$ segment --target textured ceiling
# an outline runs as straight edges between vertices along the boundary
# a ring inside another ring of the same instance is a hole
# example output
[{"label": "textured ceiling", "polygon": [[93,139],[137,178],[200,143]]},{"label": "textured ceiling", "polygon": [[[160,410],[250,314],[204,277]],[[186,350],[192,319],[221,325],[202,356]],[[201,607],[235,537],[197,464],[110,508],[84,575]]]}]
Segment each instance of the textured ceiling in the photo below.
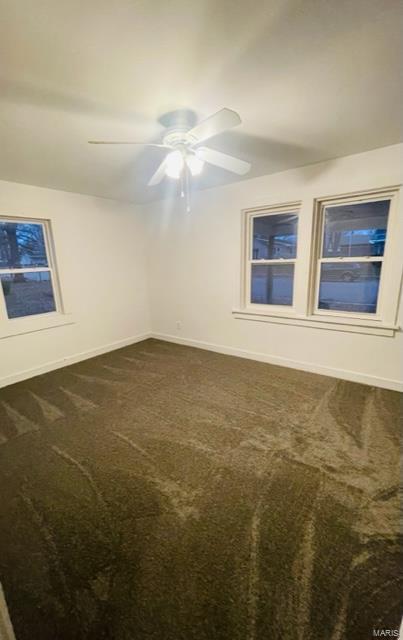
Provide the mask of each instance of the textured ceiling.
[{"label": "textured ceiling", "polygon": [[[167,178],[159,187],[149,188],[145,185],[162,157],[159,149],[89,146],[87,139],[133,139],[156,142],[164,131],[157,119],[170,110],[189,107],[200,119],[225,106],[237,110],[244,121],[239,128],[211,139],[210,146],[233,153],[253,163],[248,178],[398,142],[401,138],[401,3],[397,0],[255,0],[251,3],[229,0],[49,0],[1,0],[0,42],[0,179],[16,181],[137,202],[164,197],[177,185]],[[220,169],[209,167],[195,185],[202,188],[241,179]]]}]

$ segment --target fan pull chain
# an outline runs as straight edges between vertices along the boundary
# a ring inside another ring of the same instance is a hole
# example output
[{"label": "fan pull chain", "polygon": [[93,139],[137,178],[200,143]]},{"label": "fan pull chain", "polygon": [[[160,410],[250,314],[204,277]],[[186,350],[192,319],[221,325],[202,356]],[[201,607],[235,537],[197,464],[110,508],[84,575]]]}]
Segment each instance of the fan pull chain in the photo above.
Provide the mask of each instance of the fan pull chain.
[{"label": "fan pull chain", "polygon": [[186,173],[185,179],[186,203],[186,209],[187,213],[190,213],[191,209],[191,204],[190,183],[190,172],[187,168]]}]

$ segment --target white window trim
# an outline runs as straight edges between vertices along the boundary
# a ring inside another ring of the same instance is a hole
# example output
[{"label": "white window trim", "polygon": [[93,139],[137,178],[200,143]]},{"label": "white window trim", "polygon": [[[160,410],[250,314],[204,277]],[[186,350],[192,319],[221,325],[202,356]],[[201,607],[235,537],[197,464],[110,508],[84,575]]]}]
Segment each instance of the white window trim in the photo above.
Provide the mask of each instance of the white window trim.
[{"label": "white window trim", "polygon": [[[295,284],[298,261],[298,235],[297,240],[296,254],[295,258],[275,259],[253,259],[253,220],[258,217],[271,216],[290,213],[297,215],[298,221],[298,230],[297,235],[299,232],[299,215],[301,202],[294,202],[243,210],[244,222],[242,256],[242,307],[250,310],[254,312],[261,312],[267,314],[268,310],[273,314],[281,316],[285,314],[293,316],[296,314],[295,299]],[[251,290],[251,272],[253,264],[263,265],[266,264],[294,264],[294,270],[293,302],[292,305],[259,304],[250,302]]]},{"label": "white window trim", "polygon": [[75,323],[72,314],[67,312],[63,304],[60,280],[56,263],[54,247],[51,230],[51,224],[49,219],[37,218],[32,218],[23,216],[9,215],[0,215],[0,221],[5,221],[13,223],[19,223],[38,224],[42,226],[44,235],[46,253],[48,261],[48,266],[35,268],[27,267],[8,269],[0,269],[0,274],[48,271],[50,271],[56,310],[54,311],[41,314],[36,314],[14,318],[8,318],[5,299],[0,285],[0,340],[9,337]]},{"label": "white window trim", "polygon": [[[308,203],[292,202],[242,210],[242,230],[241,303],[239,308],[233,309],[233,318],[278,324],[288,324],[325,329],[392,337],[400,328],[397,322],[397,316],[403,264],[403,253],[400,246],[400,239],[403,234],[403,221],[398,209],[398,200],[400,185],[351,193],[318,198]],[[326,206],[362,202],[374,201],[390,199],[390,204],[386,242],[383,260],[375,256],[372,261],[383,261],[378,298],[377,313],[369,315],[318,309],[317,305],[319,281],[319,259],[322,240],[323,213]],[[294,273],[294,298],[292,307],[254,304],[250,302],[250,267],[251,219],[257,215],[291,212],[298,212],[298,225],[297,256]]]}]

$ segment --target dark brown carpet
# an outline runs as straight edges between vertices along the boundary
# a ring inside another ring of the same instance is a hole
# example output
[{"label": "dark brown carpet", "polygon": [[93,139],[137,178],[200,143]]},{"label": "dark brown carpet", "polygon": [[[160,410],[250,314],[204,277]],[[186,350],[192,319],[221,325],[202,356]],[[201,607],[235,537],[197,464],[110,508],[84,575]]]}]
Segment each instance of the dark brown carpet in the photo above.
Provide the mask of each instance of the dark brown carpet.
[{"label": "dark brown carpet", "polygon": [[18,640],[370,640],[374,629],[394,629],[399,625],[398,450],[398,393],[195,349],[149,340],[0,390],[0,575]]}]

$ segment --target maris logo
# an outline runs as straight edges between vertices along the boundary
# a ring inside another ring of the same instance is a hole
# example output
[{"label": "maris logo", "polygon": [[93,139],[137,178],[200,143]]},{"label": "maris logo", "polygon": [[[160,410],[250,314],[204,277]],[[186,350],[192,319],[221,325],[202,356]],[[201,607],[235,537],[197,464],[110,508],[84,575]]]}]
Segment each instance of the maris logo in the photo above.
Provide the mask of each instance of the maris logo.
[{"label": "maris logo", "polygon": [[397,629],[381,629],[375,630],[374,628],[373,632],[373,636],[375,637],[388,638],[398,638],[399,636],[399,630]]}]

